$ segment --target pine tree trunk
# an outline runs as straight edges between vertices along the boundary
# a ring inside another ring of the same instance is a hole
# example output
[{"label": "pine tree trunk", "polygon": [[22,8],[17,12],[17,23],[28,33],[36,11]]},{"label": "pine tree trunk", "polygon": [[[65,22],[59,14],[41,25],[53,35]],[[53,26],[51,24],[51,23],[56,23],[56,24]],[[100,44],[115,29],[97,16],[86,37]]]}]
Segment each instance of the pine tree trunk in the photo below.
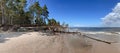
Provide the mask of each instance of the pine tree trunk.
[{"label": "pine tree trunk", "polygon": [[4,15],[3,4],[1,2],[1,6],[2,16],[2,24],[4,24]]},{"label": "pine tree trunk", "polygon": [[0,16],[0,26],[1,24],[1,14]]}]

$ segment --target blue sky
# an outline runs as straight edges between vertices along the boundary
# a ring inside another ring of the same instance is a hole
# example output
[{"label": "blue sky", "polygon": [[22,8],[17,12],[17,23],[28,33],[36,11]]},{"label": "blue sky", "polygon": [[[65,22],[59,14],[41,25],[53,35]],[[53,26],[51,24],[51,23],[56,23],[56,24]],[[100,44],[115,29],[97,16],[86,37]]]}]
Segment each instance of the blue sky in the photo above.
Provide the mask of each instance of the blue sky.
[{"label": "blue sky", "polygon": [[64,22],[69,24],[71,26],[79,26],[84,27],[82,26],[87,27],[92,27],[101,26],[101,22],[102,22],[101,18],[105,17],[108,13],[110,13],[117,3],[120,2],[120,0],[38,0],[42,7],[45,3],[46,4],[50,13],[49,16],[49,18],[54,18],[62,23]]}]

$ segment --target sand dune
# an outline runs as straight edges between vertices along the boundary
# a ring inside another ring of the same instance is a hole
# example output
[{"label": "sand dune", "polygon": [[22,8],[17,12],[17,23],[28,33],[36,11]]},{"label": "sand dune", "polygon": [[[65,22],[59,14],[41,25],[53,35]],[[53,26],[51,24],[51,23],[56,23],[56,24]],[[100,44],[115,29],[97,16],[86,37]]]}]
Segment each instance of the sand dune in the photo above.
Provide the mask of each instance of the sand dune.
[{"label": "sand dune", "polygon": [[57,35],[47,35],[40,32],[28,32],[24,33],[18,32],[19,33],[15,32],[14,33],[12,32],[10,33],[1,33],[0,36],[1,34],[0,41],[1,39],[0,44],[0,53],[120,53],[120,43],[116,43],[108,44],[101,42],[100,42],[86,38],[83,37],[78,35],[63,34]]}]

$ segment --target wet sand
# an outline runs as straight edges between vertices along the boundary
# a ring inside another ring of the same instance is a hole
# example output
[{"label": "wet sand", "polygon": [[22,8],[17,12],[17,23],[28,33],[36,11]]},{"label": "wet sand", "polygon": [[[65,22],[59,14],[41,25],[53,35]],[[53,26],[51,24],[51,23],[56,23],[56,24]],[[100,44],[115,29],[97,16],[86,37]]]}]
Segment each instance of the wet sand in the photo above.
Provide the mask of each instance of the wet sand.
[{"label": "wet sand", "polygon": [[43,33],[39,32],[27,32],[23,33],[19,32],[11,32],[9,33],[0,33],[1,37],[0,38],[0,53],[120,53],[120,45],[119,41],[118,43],[107,44],[102,42],[97,41],[87,38],[84,37],[79,35],[66,34],[52,35],[47,35]]}]

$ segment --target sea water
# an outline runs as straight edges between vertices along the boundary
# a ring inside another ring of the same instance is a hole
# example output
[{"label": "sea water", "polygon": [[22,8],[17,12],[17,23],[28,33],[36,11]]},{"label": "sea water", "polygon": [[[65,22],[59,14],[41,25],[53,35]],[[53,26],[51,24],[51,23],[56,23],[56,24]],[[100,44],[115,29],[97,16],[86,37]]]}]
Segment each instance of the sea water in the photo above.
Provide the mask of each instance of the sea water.
[{"label": "sea water", "polygon": [[73,28],[69,28],[74,31],[78,31],[83,33],[88,36],[93,38],[102,40],[115,43],[120,42],[119,39],[120,41],[120,27],[71,27]]},{"label": "sea water", "polygon": [[93,32],[120,32],[120,27],[72,27],[69,29],[77,29],[81,31],[90,32],[88,31]]}]

